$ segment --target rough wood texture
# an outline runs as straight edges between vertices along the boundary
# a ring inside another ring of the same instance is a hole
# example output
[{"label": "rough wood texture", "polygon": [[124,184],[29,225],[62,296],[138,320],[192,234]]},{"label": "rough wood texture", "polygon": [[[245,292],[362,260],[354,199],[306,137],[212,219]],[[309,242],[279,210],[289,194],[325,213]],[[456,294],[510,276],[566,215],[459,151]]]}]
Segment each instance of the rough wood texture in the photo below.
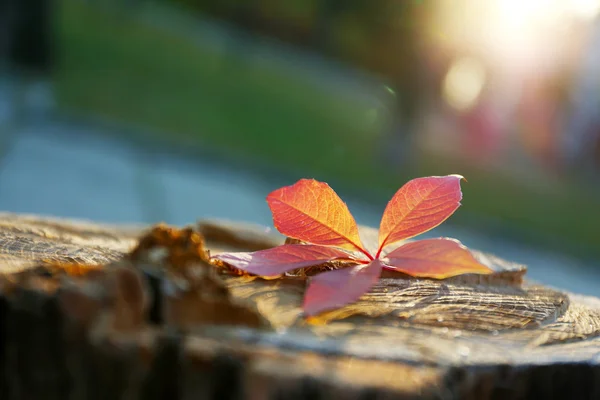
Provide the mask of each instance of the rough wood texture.
[{"label": "rough wood texture", "polygon": [[[109,226],[0,213],[0,399],[159,399],[243,399],[326,399],[435,398],[451,399],[518,398],[600,398],[600,299],[567,294],[522,280],[525,268],[482,253],[476,255],[496,271],[491,277],[464,276],[442,281],[409,278],[396,273],[386,276],[373,292],[352,305],[307,322],[302,318],[300,304],[306,280],[301,276],[269,281],[232,274],[208,264],[204,248],[213,253],[225,250],[254,250],[279,244],[284,240],[261,228],[233,223],[203,222],[195,227],[204,237],[189,229],[170,237],[160,230],[147,237],[131,255],[145,229]],[[374,232],[367,228],[360,228],[367,242]]]}]

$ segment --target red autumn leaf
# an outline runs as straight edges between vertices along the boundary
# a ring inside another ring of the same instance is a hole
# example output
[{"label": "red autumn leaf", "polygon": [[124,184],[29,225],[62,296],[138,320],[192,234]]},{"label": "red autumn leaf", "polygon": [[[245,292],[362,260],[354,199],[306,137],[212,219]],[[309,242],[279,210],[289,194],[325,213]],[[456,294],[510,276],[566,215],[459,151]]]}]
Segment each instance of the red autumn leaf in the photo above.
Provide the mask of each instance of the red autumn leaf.
[{"label": "red autumn leaf", "polygon": [[460,188],[460,181],[464,177],[457,175],[451,175],[442,177],[430,177],[413,179],[400,188],[389,202],[385,210],[380,224],[378,257],[384,247],[399,241],[410,238],[425,232],[439,225],[454,213],[459,206],[462,195]]},{"label": "red autumn leaf", "polygon": [[[285,245],[252,253],[226,253],[214,257],[235,267],[257,275],[266,276],[277,276],[291,270],[313,266],[337,259],[343,259],[356,262],[355,266],[322,273],[311,278],[304,300],[304,312],[309,316],[356,301],[377,282],[382,268],[399,271],[413,276],[440,279],[466,273],[490,274],[491,270],[477,261],[465,246],[452,239],[429,239],[406,244],[392,251],[384,257],[380,258],[384,247],[427,231],[442,223],[459,207],[462,196],[460,185],[461,175],[414,179],[403,186],[388,203],[381,221],[379,237],[379,248],[375,257],[365,249],[359,237],[358,228],[346,205],[327,184],[313,180],[303,179],[292,185],[276,190],[266,197],[272,212],[275,226],[282,234],[311,244],[301,245]],[[366,256],[360,259],[347,251],[360,252]]]},{"label": "red autumn leaf", "polygon": [[213,257],[230,265],[253,274],[267,277],[280,275],[291,270],[317,265],[330,261],[343,259],[350,260],[352,259],[351,255],[345,251],[338,248],[315,245],[308,245],[290,244],[253,252],[224,253]]},{"label": "red autumn leaf", "polygon": [[380,276],[383,264],[380,260],[374,260],[367,264],[361,264],[350,267],[335,270],[322,273],[311,278],[308,288],[305,294],[303,307],[306,315],[311,316],[326,310],[338,308],[357,300],[364,294],[370,290],[372,286],[376,284]]},{"label": "red autumn leaf", "polygon": [[287,236],[314,244],[333,246],[360,252],[372,258],[364,248],[360,239],[357,225],[346,205],[333,190],[325,183],[307,179],[301,179],[296,184],[275,190],[267,196],[267,201],[273,215],[274,224],[278,231]]},{"label": "red autumn leaf", "polygon": [[425,277],[438,279],[442,279],[467,273],[488,274],[494,272],[490,269],[477,261],[468,249],[457,240],[446,238],[440,238],[438,239],[431,239],[421,240],[409,243],[402,246],[389,253],[383,261],[388,268],[416,277]]}]

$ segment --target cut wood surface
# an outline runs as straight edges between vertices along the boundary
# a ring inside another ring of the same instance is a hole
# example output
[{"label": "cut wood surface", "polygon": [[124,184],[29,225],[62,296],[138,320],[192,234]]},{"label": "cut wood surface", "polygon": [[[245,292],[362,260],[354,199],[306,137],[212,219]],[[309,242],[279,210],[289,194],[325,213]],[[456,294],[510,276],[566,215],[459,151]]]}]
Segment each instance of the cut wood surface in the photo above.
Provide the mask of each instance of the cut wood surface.
[{"label": "cut wood surface", "polygon": [[[166,227],[114,226],[4,213],[0,219],[0,399],[209,398],[219,399],[408,398],[600,398],[600,299],[562,292],[527,281],[525,267],[473,250],[477,258],[496,272],[488,276],[466,275],[444,280],[417,279],[389,272],[372,291],[353,304],[306,321],[300,308],[306,283],[304,275],[271,280],[242,275],[224,265],[211,265],[209,255],[221,252],[258,250],[281,244],[285,239],[266,228],[234,222],[202,221],[182,230]],[[361,226],[363,241],[376,240],[376,231]]]}]

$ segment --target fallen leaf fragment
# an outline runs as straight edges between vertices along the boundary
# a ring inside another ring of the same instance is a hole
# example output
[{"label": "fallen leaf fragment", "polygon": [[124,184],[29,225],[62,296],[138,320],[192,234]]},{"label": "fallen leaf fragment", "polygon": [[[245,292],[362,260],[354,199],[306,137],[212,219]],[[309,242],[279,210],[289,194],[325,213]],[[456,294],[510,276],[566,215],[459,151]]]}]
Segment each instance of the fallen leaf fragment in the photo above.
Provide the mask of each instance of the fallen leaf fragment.
[{"label": "fallen leaf fragment", "polygon": [[425,277],[437,279],[442,279],[468,273],[489,274],[494,271],[477,261],[468,249],[457,240],[446,238],[420,240],[408,243],[392,251],[383,260],[386,269],[390,269],[416,277]]},{"label": "fallen leaf fragment", "polygon": [[381,261],[376,259],[367,264],[361,264],[345,268],[322,273],[311,278],[309,284],[308,288],[305,294],[303,307],[304,311],[307,316],[312,316],[324,311],[341,307],[357,300],[374,286],[379,279],[383,265]]},{"label": "fallen leaf fragment", "polygon": [[234,267],[253,274],[268,277],[277,276],[289,271],[301,268],[313,266],[335,260],[352,260],[352,256],[347,252],[338,248],[316,245],[289,244],[254,252],[249,252],[227,253],[213,256],[215,258],[224,262]]},{"label": "fallen leaf fragment", "polygon": [[129,259],[135,262],[143,261],[144,260],[157,263],[169,268],[179,269],[180,270],[189,265],[201,262],[209,263],[210,259],[205,249],[204,238],[200,233],[191,228],[186,228],[180,229],[162,224],[158,224],[152,228],[149,232],[140,239],[138,244],[129,254]]},{"label": "fallen leaf fragment", "polygon": [[[204,246],[205,240],[201,233],[192,228],[177,228],[161,224],[156,226],[140,239],[138,245],[128,256],[128,260],[138,269],[150,274],[155,279],[160,279],[161,296],[157,298],[160,319],[170,326],[176,326],[183,329],[191,329],[202,324],[247,326],[254,327],[266,326],[266,322],[262,315],[245,302],[234,296],[222,277],[230,272],[213,262]],[[128,293],[127,289],[121,292]]]}]

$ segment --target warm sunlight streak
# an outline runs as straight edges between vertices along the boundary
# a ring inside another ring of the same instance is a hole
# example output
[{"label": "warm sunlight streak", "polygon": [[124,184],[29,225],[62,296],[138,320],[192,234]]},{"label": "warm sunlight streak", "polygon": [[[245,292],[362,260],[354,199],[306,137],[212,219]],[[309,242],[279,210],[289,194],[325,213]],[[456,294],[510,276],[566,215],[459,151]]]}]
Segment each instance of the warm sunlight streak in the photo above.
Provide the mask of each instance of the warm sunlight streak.
[{"label": "warm sunlight streak", "polygon": [[482,58],[491,64],[495,72],[520,75],[541,69],[549,70],[564,63],[571,53],[570,49],[578,45],[577,32],[585,31],[586,27],[600,12],[600,0],[489,0],[485,1],[469,0],[458,0],[450,2],[440,2],[430,27],[433,40],[445,51],[454,51]]},{"label": "warm sunlight streak", "polygon": [[571,0],[571,8],[574,13],[579,17],[587,20],[591,20],[595,18],[600,12],[600,0]]}]

